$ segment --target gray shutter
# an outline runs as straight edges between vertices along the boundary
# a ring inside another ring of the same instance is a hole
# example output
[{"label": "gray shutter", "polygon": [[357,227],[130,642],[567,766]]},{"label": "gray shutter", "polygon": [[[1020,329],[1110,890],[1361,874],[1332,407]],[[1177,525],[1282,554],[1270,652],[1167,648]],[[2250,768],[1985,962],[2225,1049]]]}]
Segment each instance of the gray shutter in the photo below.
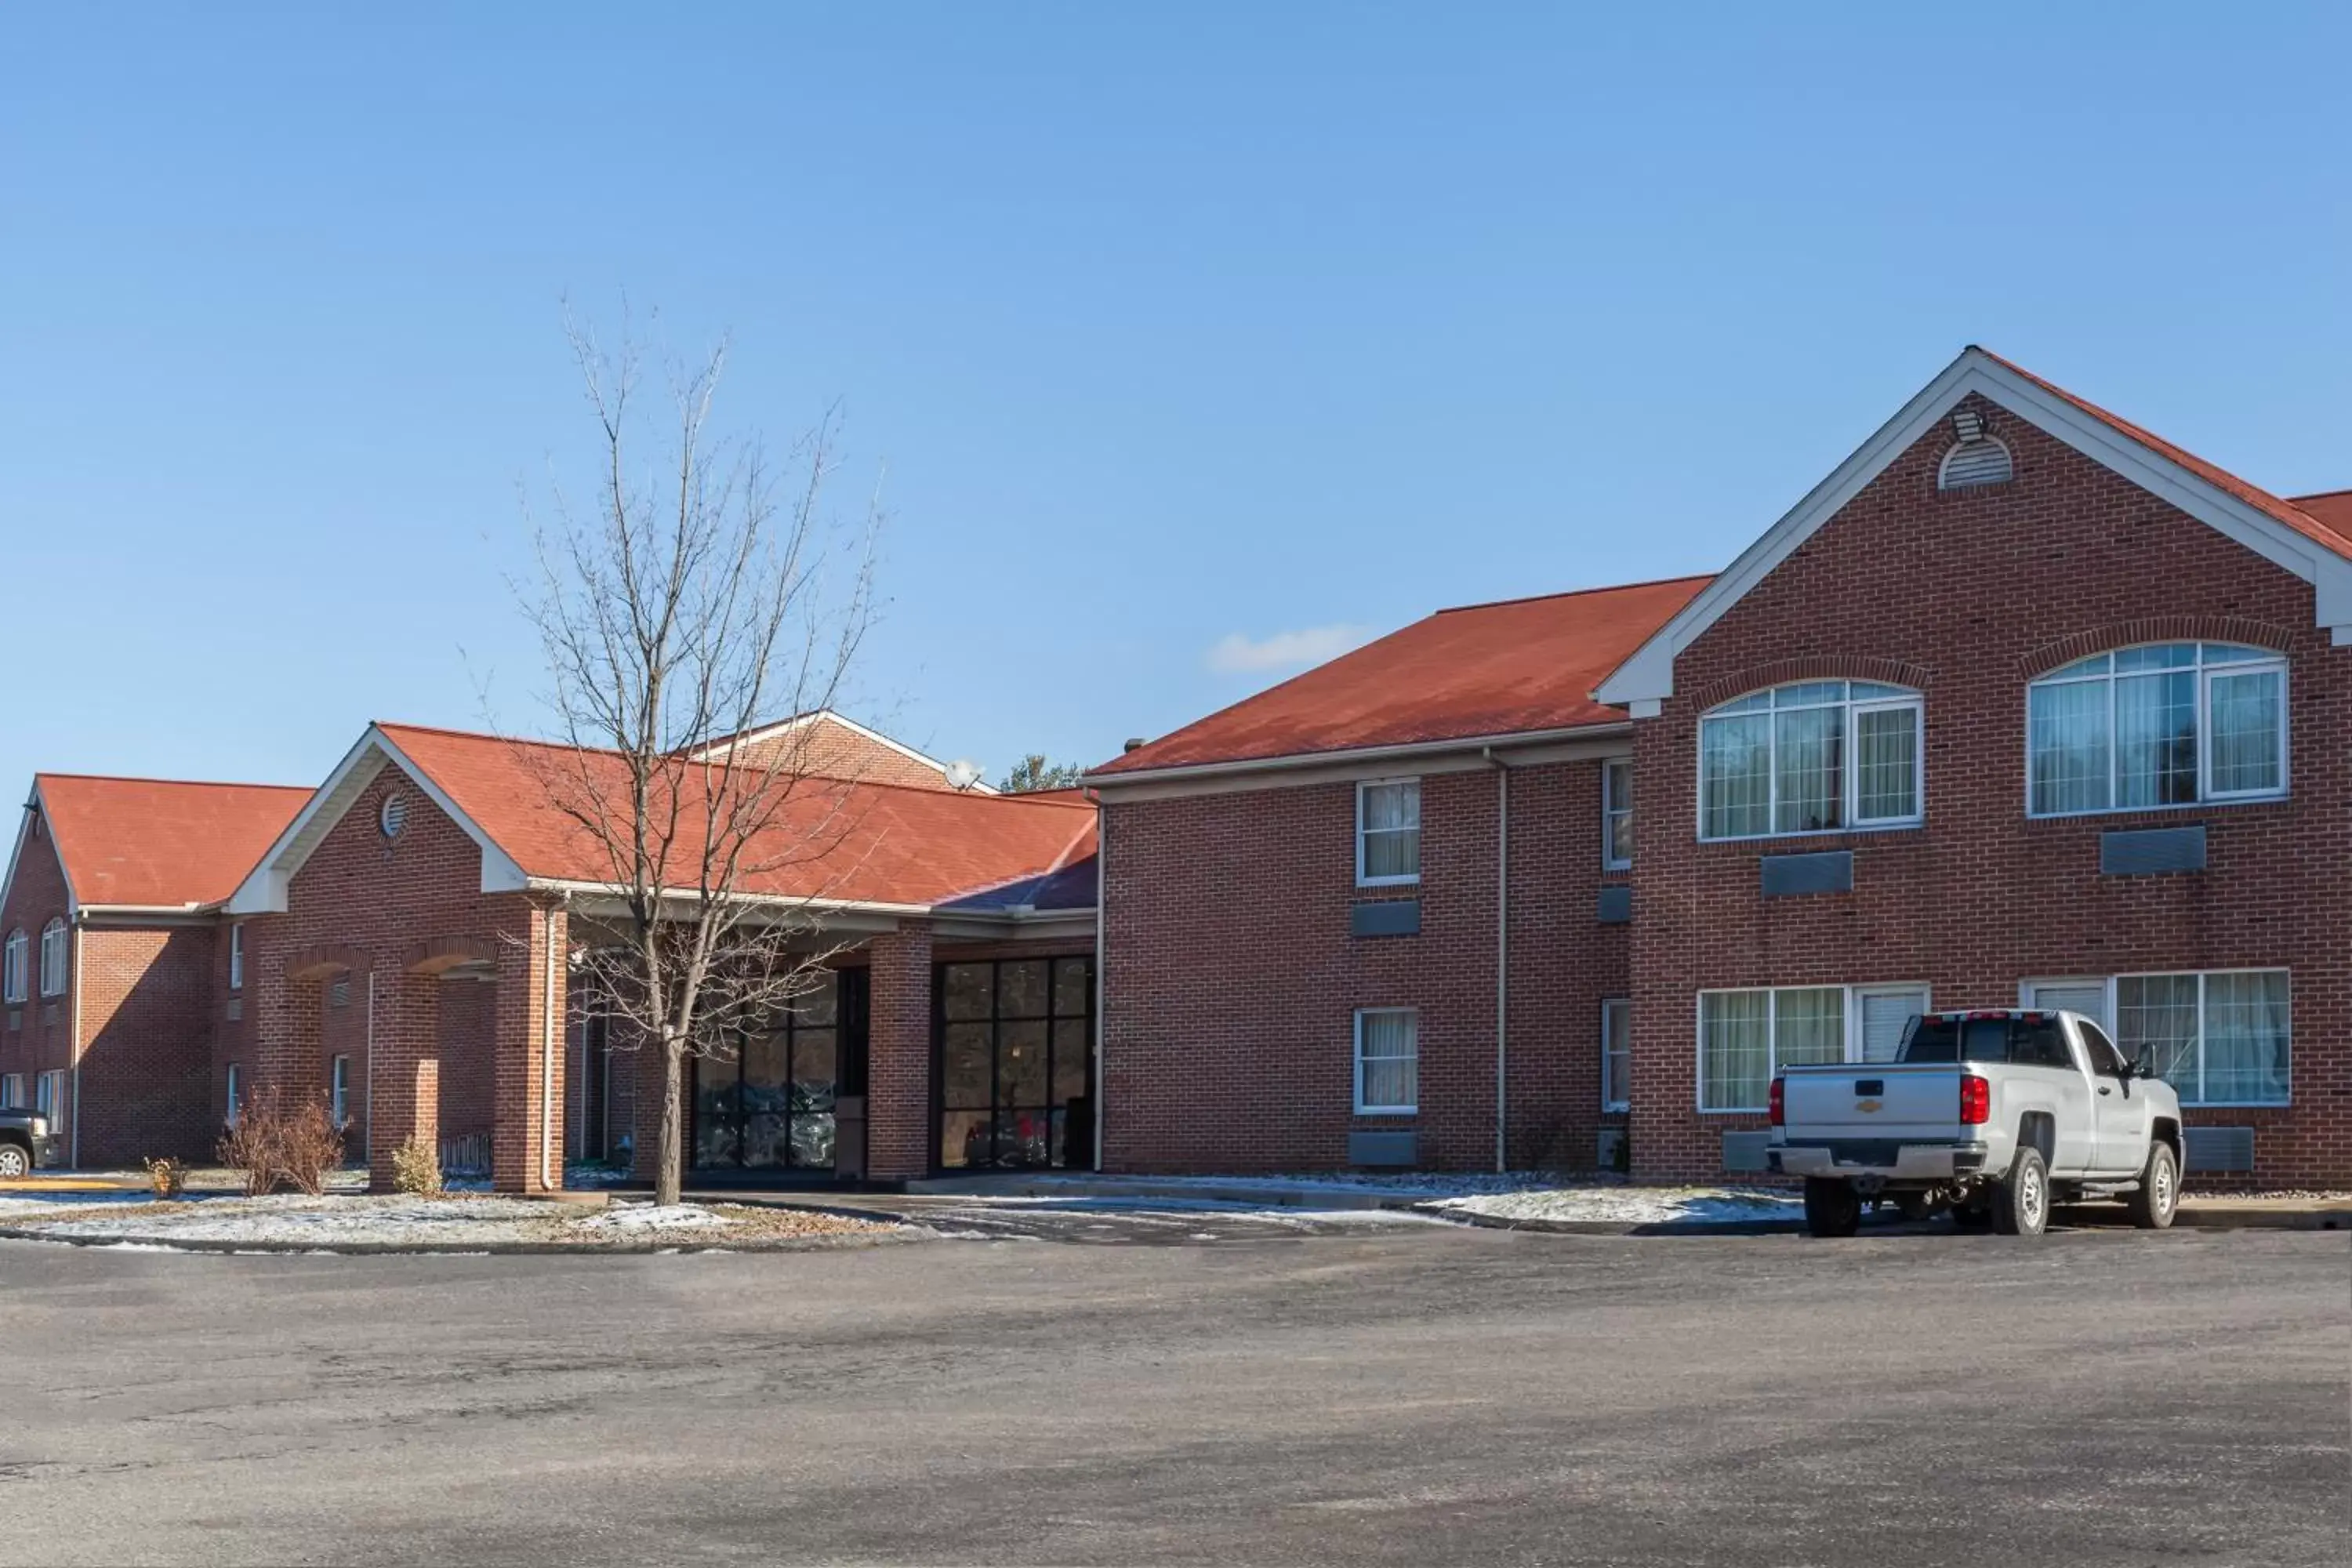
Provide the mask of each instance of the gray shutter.
[{"label": "gray shutter", "polygon": [[1926,1010],[1928,999],[1925,990],[1904,993],[1865,994],[1861,999],[1862,1059],[1866,1062],[1894,1062],[1910,1020]]}]

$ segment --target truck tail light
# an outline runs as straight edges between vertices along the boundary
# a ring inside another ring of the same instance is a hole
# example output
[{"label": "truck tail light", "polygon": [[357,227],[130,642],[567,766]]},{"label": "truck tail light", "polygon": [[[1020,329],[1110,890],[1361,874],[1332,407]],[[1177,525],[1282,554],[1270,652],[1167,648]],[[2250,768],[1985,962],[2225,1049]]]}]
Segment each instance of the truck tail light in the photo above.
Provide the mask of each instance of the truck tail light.
[{"label": "truck tail light", "polygon": [[1785,1079],[1776,1076],[1770,1082],[1769,1095],[1769,1124],[1776,1127],[1785,1126]]},{"label": "truck tail light", "polygon": [[1981,1125],[1990,1121],[1990,1085],[1987,1079],[1972,1074],[1964,1074],[1960,1079],[1960,1121],[1966,1125]]}]

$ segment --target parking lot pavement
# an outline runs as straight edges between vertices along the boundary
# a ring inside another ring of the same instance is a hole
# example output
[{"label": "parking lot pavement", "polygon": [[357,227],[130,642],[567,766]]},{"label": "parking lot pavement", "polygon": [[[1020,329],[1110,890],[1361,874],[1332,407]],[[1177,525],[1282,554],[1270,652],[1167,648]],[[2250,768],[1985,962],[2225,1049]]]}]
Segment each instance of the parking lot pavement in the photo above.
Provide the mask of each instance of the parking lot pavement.
[{"label": "parking lot pavement", "polygon": [[2,1563],[721,1562],[1782,1563],[2340,1564],[2346,1531],[2352,1255],[2341,1235],[2084,1231],[2030,1242],[1948,1236],[1614,1239],[1414,1226],[1257,1230],[1228,1245],[1095,1247],[956,1242],[798,1255],[379,1258],[187,1256],[0,1243]]},{"label": "parking lot pavement", "polygon": [[1213,1246],[1253,1245],[1288,1237],[1349,1234],[1446,1225],[1446,1220],[1400,1210],[1319,1210],[1196,1199],[1030,1198],[889,1195],[867,1200],[827,1200],[828,1208],[898,1215],[957,1239],[1034,1240],[1092,1246]]}]

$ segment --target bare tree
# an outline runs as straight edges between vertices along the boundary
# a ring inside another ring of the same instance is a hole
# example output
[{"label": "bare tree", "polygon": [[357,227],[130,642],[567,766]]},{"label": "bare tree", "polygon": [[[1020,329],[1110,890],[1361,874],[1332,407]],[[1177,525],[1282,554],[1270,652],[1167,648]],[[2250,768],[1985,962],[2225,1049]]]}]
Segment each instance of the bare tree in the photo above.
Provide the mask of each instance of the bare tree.
[{"label": "bare tree", "polygon": [[761,1028],[817,984],[833,952],[819,933],[816,907],[849,870],[858,793],[829,759],[824,774],[811,768],[814,725],[761,732],[779,720],[835,706],[875,614],[874,565],[881,516],[875,499],[846,522],[828,510],[838,415],[832,410],[774,466],[756,439],[718,437],[710,422],[726,350],[696,365],[671,367],[667,400],[650,419],[641,409],[639,354],[630,342],[608,354],[587,330],[566,324],[599,438],[593,505],[576,505],[558,485],[551,520],[534,525],[540,580],[517,591],[545,647],[556,743],[513,743],[583,843],[601,885],[580,902],[573,974],[614,1021],[615,1041],[660,1051],[663,1073],[656,1199],[676,1204],[681,1188],[685,1060],[731,1055],[742,1030]]}]

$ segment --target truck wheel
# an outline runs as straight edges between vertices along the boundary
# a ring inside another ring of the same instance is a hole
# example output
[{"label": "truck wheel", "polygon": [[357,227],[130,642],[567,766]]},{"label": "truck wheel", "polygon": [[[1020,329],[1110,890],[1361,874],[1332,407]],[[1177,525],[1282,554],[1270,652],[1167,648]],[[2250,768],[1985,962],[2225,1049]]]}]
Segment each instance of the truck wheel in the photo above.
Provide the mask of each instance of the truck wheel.
[{"label": "truck wheel", "polygon": [[2179,1193],[2177,1163],[2169,1145],[2160,1140],[2154,1142],[2147,1163],[2140,1174],[2138,1190],[2125,1196],[2125,1207],[2134,1226],[2145,1229],[2168,1228],[2173,1222]]},{"label": "truck wheel", "polygon": [[1845,1237],[1853,1236],[1860,1226],[1861,1200],[1850,1183],[1837,1179],[1807,1178],[1804,1190],[1804,1208],[1808,1233],[1818,1237]]},{"label": "truck wheel", "polygon": [[2040,1236],[2046,1227],[2052,1198],[2046,1165],[2038,1149],[2030,1146],[2021,1150],[2006,1178],[1994,1187],[1990,1194],[1993,1227],[1999,1234],[2015,1236]]},{"label": "truck wheel", "polygon": [[0,1179],[16,1179],[26,1175],[31,1168],[30,1155],[25,1148],[13,1142],[0,1142]]}]

